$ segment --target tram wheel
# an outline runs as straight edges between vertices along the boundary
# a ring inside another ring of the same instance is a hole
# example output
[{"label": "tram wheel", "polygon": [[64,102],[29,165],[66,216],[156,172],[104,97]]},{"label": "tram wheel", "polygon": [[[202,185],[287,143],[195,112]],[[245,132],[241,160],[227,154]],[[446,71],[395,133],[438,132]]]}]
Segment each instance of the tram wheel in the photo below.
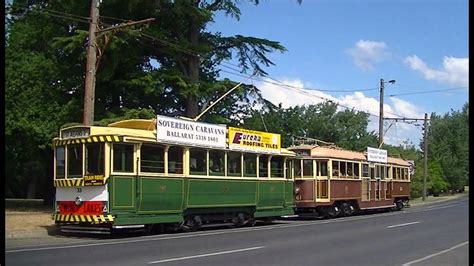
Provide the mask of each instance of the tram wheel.
[{"label": "tram wheel", "polygon": [[341,211],[340,207],[336,204],[334,204],[328,208],[327,215],[331,218],[339,217],[341,215]]},{"label": "tram wheel", "polygon": [[403,209],[403,201],[400,199],[399,199],[395,202],[396,206],[396,210],[400,211],[401,210]]},{"label": "tram wheel", "polygon": [[239,213],[237,214],[236,214],[232,220],[232,221],[234,225],[234,227],[240,227],[244,225],[245,221],[245,215],[243,213]]},{"label": "tram wheel", "polygon": [[342,214],[342,216],[348,216],[352,215],[352,211],[351,207],[353,208],[349,203],[345,202],[343,202],[340,207]]},{"label": "tram wheel", "polygon": [[183,228],[186,232],[193,232],[199,229],[202,225],[202,220],[200,216],[196,215],[197,216],[189,216],[185,221]]}]

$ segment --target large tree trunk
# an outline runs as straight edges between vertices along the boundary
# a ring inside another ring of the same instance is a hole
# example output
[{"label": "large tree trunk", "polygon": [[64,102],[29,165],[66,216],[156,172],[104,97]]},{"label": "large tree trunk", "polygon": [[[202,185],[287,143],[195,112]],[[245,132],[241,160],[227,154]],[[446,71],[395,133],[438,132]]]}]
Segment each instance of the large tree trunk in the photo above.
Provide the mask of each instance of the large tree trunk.
[{"label": "large tree trunk", "polygon": [[[196,86],[196,89],[199,90],[199,69],[200,65],[199,58],[195,55],[189,55],[188,66],[189,80],[192,86]],[[186,116],[190,118],[195,118],[199,114],[198,105],[198,100],[192,93],[196,90],[192,89],[190,94],[187,95],[186,100]],[[189,39],[192,46],[196,48],[199,43],[199,36],[200,32],[198,23],[196,21],[192,20],[190,24],[189,35]],[[196,1],[196,4],[200,1]]]}]

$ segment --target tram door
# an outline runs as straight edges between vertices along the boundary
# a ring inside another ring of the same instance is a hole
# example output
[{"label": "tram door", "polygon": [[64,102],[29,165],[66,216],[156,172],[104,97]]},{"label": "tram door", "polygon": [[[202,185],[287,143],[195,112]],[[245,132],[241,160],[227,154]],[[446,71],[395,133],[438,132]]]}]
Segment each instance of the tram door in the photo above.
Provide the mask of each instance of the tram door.
[{"label": "tram door", "polygon": [[316,192],[317,199],[328,199],[329,195],[328,170],[327,172],[327,161],[321,161],[315,160],[316,172],[315,170],[317,182],[316,183]]}]

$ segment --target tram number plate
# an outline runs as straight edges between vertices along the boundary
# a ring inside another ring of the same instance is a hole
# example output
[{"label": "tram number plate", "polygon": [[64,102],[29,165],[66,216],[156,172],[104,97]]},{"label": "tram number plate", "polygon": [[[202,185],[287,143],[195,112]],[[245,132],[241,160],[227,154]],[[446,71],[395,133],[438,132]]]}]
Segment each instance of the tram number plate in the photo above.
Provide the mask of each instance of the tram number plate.
[{"label": "tram number plate", "polygon": [[104,185],[104,176],[100,175],[93,175],[89,176],[84,176],[84,185],[87,186],[99,186]]}]

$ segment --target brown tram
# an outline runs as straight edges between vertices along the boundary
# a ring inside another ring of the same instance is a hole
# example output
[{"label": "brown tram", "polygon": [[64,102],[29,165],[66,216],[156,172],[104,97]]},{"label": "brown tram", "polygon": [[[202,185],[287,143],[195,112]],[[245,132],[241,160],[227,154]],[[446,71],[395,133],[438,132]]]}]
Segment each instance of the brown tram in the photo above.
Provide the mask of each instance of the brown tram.
[{"label": "brown tram", "polygon": [[348,216],[362,210],[389,208],[400,210],[409,203],[410,195],[410,176],[409,169],[410,165],[406,160],[385,156],[385,162],[369,162],[367,153],[344,150],[334,146],[304,145],[294,146],[287,148],[297,154],[294,164],[294,174],[296,207],[295,212],[300,216],[333,217]]}]

